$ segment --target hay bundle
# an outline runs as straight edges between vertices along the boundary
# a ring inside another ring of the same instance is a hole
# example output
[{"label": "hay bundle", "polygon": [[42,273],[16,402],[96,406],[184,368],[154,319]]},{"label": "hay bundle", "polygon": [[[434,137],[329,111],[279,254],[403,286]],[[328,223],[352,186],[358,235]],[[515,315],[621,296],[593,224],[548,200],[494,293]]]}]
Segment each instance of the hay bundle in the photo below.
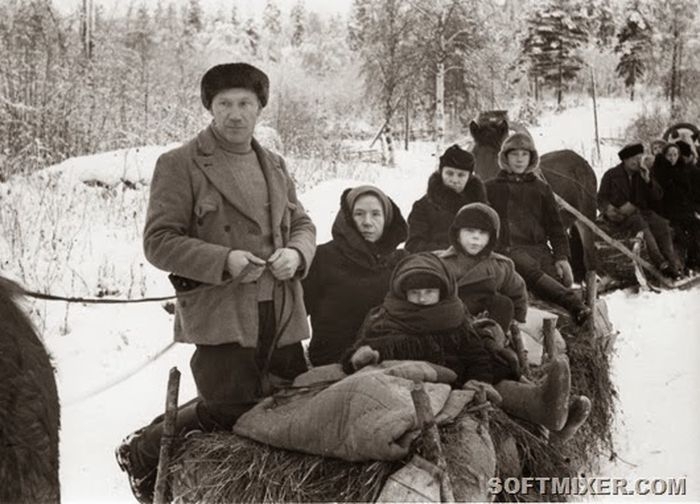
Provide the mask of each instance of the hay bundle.
[{"label": "hay bundle", "polygon": [[191,436],[183,442],[174,463],[170,466],[174,501],[184,503],[196,502],[219,503],[242,502],[370,502],[376,499],[389,475],[401,466],[401,462],[380,462],[354,463],[278,449],[229,433],[213,433]]}]

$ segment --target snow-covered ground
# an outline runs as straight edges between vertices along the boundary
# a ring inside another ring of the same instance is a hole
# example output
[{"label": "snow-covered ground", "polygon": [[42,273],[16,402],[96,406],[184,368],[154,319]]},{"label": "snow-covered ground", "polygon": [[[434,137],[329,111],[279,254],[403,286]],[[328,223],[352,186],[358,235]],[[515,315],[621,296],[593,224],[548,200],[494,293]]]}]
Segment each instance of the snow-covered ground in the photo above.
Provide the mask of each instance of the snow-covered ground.
[{"label": "snow-covered ground", "polygon": [[[112,452],[122,437],[163,411],[168,370],[176,365],[182,372],[180,400],[186,400],[195,394],[188,363],[193,347],[176,345],[154,360],[171,342],[172,318],[158,303],[134,305],[69,305],[44,301],[28,303],[55,359],[62,403],[61,479],[64,502],[132,502],[126,477],[119,471]],[[127,297],[167,295],[172,292],[164,274],[151,267],[142,256],[140,240],[148,184],[156,157],[168,147],[151,146],[69,160],[39,175],[0,185],[0,251],[4,273],[22,279],[30,289],[94,296],[99,293]],[[619,332],[614,368],[620,397],[619,429],[616,435],[618,462],[604,468],[604,474],[618,478],[688,476],[688,497],[700,500],[700,483],[691,478],[700,472],[700,438],[694,421],[700,412],[698,361],[700,318],[696,312],[700,290],[657,294],[615,293],[607,296],[611,318]],[[321,183],[299,195],[317,226],[319,243],[327,241],[343,188],[367,181],[383,187],[407,216],[413,202],[422,195],[435,160],[428,144],[413,144],[408,152],[399,150],[396,169],[362,169],[350,179],[346,168],[338,178]],[[595,144],[591,107],[583,106],[545,115],[532,131],[541,152],[568,146],[591,160]],[[624,139],[625,128],[639,111],[638,104],[622,100],[603,99],[599,101],[600,136],[603,140],[601,162],[595,164],[599,175],[615,162],[615,154]],[[89,186],[79,181],[101,181],[111,187]],[[137,185],[135,190],[121,180]]]}]

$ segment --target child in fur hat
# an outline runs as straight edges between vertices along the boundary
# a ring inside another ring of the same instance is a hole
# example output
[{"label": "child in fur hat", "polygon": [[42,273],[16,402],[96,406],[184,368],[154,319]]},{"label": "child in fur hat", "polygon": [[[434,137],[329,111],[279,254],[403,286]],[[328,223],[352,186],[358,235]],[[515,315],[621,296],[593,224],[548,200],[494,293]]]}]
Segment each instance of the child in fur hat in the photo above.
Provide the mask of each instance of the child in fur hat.
[{"label": "child in fur hat", "polygon": [[503,224],[500,235],[497,250],[512,259],[518,272],[524,279],[529,289],[542,298],[555,303],[567,309],[577,323],[581,324],[590,317],[591,311],[570,287],[573,282],[572,270],[569,262],[570,252],[568,240],[552,190],[548,184],[535,173],[539,163],[539,157],[532,138],[526,133],[519,132],[508,137],[503,144],[498,158],[500,173],[486,184],[488,198]]},{"label": "child in fur hat", "polygon": [[389,291],[382,305],[372,310],[366,318],[353,348],[342,360],[344,370],[349,374],[367,365],[388,359],[424,360],[453,370],[457,376],[456,385],[471,389],[482,386],[488,390],[487,395],[509,413],[557,432],[553,434],[561,441],[568,440],[587,417],[592,403],[583,396],[574,397],[570,404],[570,372],[567,358],[563,356],[553,359],[542,383],[536,384],[518,382],[519,373],[505,360],[488,350],[470,322],[470,318],[456,292],[456,279],[443,260],[431,253],[419,253],[408,256],[400,261],[393,272]]},{"label": "child in fur hat", "polygon": [[514,318],[519,322],[525,323],[528,303],[527,290],[524,280],[516,271],[512,260],[494,251],[500,231],[500,220],[496,210],[483,203],[472,203],[461,208],[455,217],[449,230],[450,247],[446,250],[435,252],[455,275],[458,287],[458,295],[470,312],[475,315],[486,311],[488,316],[499,324],[505,335],[508,333]]},{"label": "child in fur hat", "polygon": [[464,205],[474,202],[486,202],[486,191],[483,183],[475,172],[475,161],[473,155],[455,144],[449,147],[440,158],[438,171],[430,175],[426,194],[414,203],[408,218],[409,234],[405,247],[409,252],[433,251],[447,248],[449,244],[448,235],[448,228],[458,210]]}]

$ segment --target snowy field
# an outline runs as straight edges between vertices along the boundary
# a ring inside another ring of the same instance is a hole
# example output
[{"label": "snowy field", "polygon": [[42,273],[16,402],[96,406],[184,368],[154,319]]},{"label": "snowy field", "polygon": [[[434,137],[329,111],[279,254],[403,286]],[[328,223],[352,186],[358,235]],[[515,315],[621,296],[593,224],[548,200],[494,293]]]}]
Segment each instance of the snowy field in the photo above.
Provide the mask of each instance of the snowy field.
[{"label": "snowy field", "polygon": [[[153,269],[142,256],[140,236],[154,159],[169,146],[150,146],[68,160],[37,175],[0,185],[0,251],[3,273],[23,281],[29,289],[76,295],[132,297],[170,295],[172,291],[164,273]],[[180,401],[188,400],[195,392],[187,361],[194,348],[178,344],[153,361],[154,357],[171,343],[172,318],[158,303],[133,305],[69,305],[45,301],[28,303],[58,369],[59,390],[62,403],[61,464],[63,502],[133,502],[125,475],[119,471],[112,451],[122,438],[163,411],[168,370],[175,365],[182,371]],[[619,333],[613,370],[620,395],[616,449],[619,459],[603,469],[605,476],[634,478],[687,477],[687,499],[700,500],[700,440],[695,420],[700,417],[699,371],[700,290],[659,294],[618,292],[606,296],[612,321]],[[437,163],[428,144],[412,144],[409,152],[399,150],[396,169],[368,168],[338,170],[339,176],[308,189],[299,196],[318,227],[318,243],[327,241],[343,188],[367,181],[383,187],[407,216],[413,202],[424,193],[428,176]],[[594,151],[593,114],[588,104],[546,115],[532,131],[541,153],[568,146],[591,160]],[[599,105],[600,136],[604,139],[600,162],[593,163],[599,176],[616,162],[616,152],[624,141],[625,128],[641,110],[639,103],[601,99]]]}]

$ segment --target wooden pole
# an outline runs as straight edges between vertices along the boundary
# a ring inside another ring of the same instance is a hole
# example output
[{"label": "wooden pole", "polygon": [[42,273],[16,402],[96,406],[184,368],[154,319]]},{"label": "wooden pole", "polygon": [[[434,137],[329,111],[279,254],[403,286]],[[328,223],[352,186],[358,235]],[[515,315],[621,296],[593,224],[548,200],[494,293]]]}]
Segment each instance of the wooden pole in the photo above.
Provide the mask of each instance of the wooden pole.
[{"label": "wooden pole", "polygon": [[517,325],[513,324],[510,329],[510,338],[514,349],[518,357],[522,375],[528,378],[531,376],[528,362],[527,351],[524,345],[521,332]]},{"label": "wooden pole", "polygon": [[591,310],[591,314],[588,320],[588,327],[590,334],[594,334],[595,330],[596,309],[597,291],[597,276],[595,270],[586,271],[585,281],[586,289],[586,304]]},{"label": "wooden pole", "polygon": [[601,158],[600,143],[598,123],[596,94],[597,96],[596,82],[595,75],[592,65],[590,68],[591,71],[592,89],[593,111],[596,147],[597,159],[598,163],[602,162]]},{"label": "wooden pole", "polygon": [[154,504],[164,504],[168,502],[167,496],[169,483],[168,473],[171,454],[172,445],[175,434],[177,416],[180,374],[178,367],[173,367],[169,373],[166,401],[166,406],[163,431],[161,439],[159,459],[158,463],[155,487],[154,500]]},{"label": "wooden pole", "polygon": [[593,222],[557,194],[555,192],[554,196],[558,204],[571,213],[590,229],[607,243],[622,253],[636,263],[643,267],[648,271],[666,288],[674,288],[674,285],[653,266],[642,258],[637,256],[631,251],[617,240],[613,239]]},{"label": "wooden pole", "polygon": [[415,407],[418,426],[421,429],[424,449],[426,459],[433,463],[440,469],[441,473],[440,481],[441,487],[441,500],[444,502],[454,502],[454,494],[443,451],[438,430],[431,407],[429,397],[425,390],[422,382],[414,382],[414,386],[411,392],[411,396]]},{"label": "wooden pole", "polygon": [[[549,361],[555,357],[556,352],[555,347],[556,347],[555,342],[556,318],[544,318],[543,321],[543,346],[544,352],[547,357],[547,361]],[[544,355],[543,360],[544,362]]]}]

